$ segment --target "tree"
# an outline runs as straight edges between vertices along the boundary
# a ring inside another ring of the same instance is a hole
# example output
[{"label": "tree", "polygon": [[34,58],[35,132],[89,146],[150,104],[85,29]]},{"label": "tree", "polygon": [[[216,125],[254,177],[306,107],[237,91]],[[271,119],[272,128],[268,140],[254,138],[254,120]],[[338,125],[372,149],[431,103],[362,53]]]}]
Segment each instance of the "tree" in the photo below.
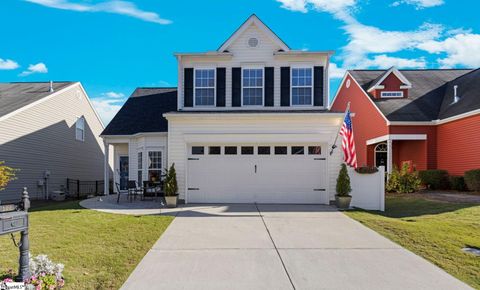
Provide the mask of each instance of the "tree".
[{"label": "tree", "polygon": [[5,165],[3,164],[5,163],[4,161],[0,161],[0,191],[5,189],[8,183],[11,181],[16,179],[15,177],[15,173],[17,170],[12,168]]},{"label": "tree", "polygon": [[340,169],[339,175],[337,179],[336,190],[338,196],[349,196],[349,193],[352,191],[349,177],[346,165],[343,163],[341,166],[341,171]]},{"label": "tree", "polygon": [[165,195],[168,196],[176,196],[178,192],[178,186],[176,176],[175,164],[173,162],[167,173],[167,175],[165,179]]}]

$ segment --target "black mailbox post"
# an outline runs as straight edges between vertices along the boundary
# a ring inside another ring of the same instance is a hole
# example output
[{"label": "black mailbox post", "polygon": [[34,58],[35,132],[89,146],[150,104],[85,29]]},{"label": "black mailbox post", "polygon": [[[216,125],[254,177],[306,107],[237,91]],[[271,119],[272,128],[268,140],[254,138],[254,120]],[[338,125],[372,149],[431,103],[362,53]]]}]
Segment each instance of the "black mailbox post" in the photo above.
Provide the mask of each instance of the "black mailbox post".
[{"label": "black mailbox post", "polygon": [[29,225],[28,216],[28,210],[30,207],[30,201],[26,186],[22,194],[22,201],[18,203],[0,205],[0,235],[8,234],[12,234],[15,232],[21,232],[21,237],[20,242],[18,245],[20,253],[19,262],[19,269],[17,281],[24,281],[30,278],[29,267],[29,246],[28,229]]}]

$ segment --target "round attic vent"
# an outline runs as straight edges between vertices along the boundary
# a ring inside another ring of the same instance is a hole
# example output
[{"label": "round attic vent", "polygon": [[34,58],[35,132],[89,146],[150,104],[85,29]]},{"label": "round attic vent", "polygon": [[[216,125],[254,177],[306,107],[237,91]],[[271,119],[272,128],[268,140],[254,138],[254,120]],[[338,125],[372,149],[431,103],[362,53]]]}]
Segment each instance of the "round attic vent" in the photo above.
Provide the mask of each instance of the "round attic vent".
[{"label": "round attic vent", "polygon": [[248,43],[249,46],[252,47],[257,47],[259,43],[259,40],[257,38],[253,37],[251,38],[249,38]]}]

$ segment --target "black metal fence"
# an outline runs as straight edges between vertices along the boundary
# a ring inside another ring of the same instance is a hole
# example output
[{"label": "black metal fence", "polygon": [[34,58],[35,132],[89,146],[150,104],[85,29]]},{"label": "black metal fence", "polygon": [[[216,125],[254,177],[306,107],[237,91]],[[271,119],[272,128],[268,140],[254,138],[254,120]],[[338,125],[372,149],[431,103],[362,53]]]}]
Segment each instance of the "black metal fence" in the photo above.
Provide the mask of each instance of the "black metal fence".
[{"label": "black metal fence", "polygon": [[69,196],[73,198],[77,198],[79,199],[84,198],[90,195],[104,195],[104,180],[88,181],[84,181],[73,179],[68,179],[67,177],[66,188]]}]

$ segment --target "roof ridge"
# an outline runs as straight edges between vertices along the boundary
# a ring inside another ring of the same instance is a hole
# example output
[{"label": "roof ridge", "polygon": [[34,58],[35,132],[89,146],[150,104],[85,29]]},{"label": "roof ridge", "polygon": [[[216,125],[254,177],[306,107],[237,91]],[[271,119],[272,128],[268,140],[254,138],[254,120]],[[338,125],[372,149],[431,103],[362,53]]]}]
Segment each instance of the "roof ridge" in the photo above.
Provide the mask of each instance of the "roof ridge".
[{"label": "roof ridge", "polygon": [[177,86],[173,87],[175,86],[167,86],[169,87],[165,86],[167,87],[138,87],[135,89],[178,89],[178,87]]},{"label": "roof ridge", "polygon": [[[437,69],[433,68],[426,68],[424,69],[397,69],[400,71],[452,71],[467,70],[474,71],[479,69],[468,68],[449,68],[445,69],[441,68]],[[387,71],[390,69],[351,69],[347,71],[373,71],[371,72],[378,71]]]}]

